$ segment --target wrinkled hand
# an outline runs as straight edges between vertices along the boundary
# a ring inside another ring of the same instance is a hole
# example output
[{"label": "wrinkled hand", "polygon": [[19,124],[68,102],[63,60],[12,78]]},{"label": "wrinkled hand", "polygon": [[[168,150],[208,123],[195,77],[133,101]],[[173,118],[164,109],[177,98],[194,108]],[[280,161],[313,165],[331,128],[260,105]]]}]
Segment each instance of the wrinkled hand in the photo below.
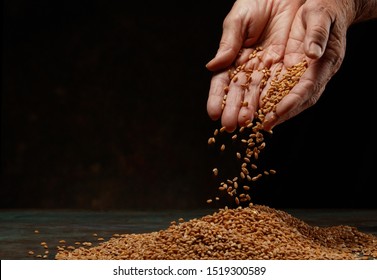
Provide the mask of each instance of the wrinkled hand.
[{"label": "wrinkled hand", "polygon": [[[267,114],[264,124],[264,129],[269,130],[274,126],[296,115],[316,103],[330,78],[334,75],[339,68],[345,53],[345,43],[346,31],[353,19],[351,8],[347,6],[345,0],[333,1],[315,1],[283,0],[277,1],[237,0],[223,23],[223,32],[219,49],[215,57],[206,65],[208,69],[214,72],[211,82],[207,104],[207,110],[210,117],[214,120],[221,118],[222,125],[231,133],[238,125],[243,125],[248,121],[252,120],[256,111],[261,107],[262,99],[269,87],[269,80],[264,88],[259,87],[263,79],[262,71],[254,71],[251,76],[251,81],[246,90],[244,86],[247,78],[245,73],[238,73],[237,81],[231,81],[228,71],[233,71],[239,66],[245,64],[248,69],[260,70],[264,68],[270,69],[272,78],[278,69],[284,69],[306,59],[308,63],[308,68],[297,85],[293,88],[289,94],[280,101],[276,108],[276,112]],[[256,57],[249,60],[249,55],[259,46],[263,48]],[[226,104],[222,109],[223,99],[226,93]],[[227,94],[224,88],[228,87]]]}]

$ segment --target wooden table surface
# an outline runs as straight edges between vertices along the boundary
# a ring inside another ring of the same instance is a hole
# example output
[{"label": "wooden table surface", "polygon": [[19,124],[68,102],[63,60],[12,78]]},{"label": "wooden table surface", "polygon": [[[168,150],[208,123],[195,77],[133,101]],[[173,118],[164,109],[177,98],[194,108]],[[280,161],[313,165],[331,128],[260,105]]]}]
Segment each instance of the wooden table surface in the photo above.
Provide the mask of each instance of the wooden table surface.
[{"label": "wooden table surface", "polygon": [[[144,233],[166,229],[172,221],[182,218],[187,221],[192,218],[199,218],[207,214],[211,214],[215,211],[207,209],[203,210],[177,211],[170,210],[162,211],[132,211],[128,210],[114,211],[87,211],[65,210],[0,210],[0,259],[22,260],[33,259],[38,255],[43,259],[54,259],[58,246],[63,245],[69,246],[77,242],[91,242],[93,247],[99,243],[101,238],[108,240],[113,234],[134,233]],[[287,212],[311,225],[324,226],[346,225],[355,227],[360,231],[377,235],[377,209],[281,209]],[[29,251],[33,251],[35,255],[29,255]],[[61,243],[64,239],[65,243]]]}]

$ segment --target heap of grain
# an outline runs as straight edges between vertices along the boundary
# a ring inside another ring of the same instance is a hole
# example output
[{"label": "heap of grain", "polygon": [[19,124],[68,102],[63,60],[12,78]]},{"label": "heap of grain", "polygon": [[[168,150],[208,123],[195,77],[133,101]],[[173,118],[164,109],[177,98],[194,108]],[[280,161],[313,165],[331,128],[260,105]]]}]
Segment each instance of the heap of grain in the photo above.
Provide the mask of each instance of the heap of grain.
[{"label": "heap of grain", "polygon": [[139,234],[123,234],[91,248],[80,247],[73,250],[65,249],[58,252],[55,258],[60,260],[75,259],[98,259],[105,260],[109,259],[118,260],[124,259],[143,260],[182,260],[187,259],[196,260],[200,259],[239,260],[251,259],[258,260],[266,260],[277,259],[284,260],[307,259],[370,259],[377,258],[377,237],[360,232],[355,228],[347,226],[338,226],[323,228],[311,226],[283,211],[260,205],[252,205],[233,209],[223,208],[213,214],[183,222],[173,223],[167,229],[149,233]]},{"label": "heap of grain", "polygon": [[[243,126],[235,133],[227,134],[232,140],[234,145],[238,140],[239,148],[235,155],[237,160],[241,162],[239,173],[232,178],[223,180],[218,188],[220,192],[224,192],[239,206],[235,209],[221,208],[213,214],[185,222],[181,221],[177,222],[173,221],[170,227],[160,231],[141,234],[126,234],[118,235],[94,247],[82,246],[76,248],[72,246],[60,247],[55,259],[131,259],[135,260],[144,259],[180,260],[185,259],[251,259],[260,260],[278,259],[282,260],[305,259],[370,259],[377,258],[377,236],[363,233],[352,227],[346,226],[336,226],[323,228],[311,226],[283,211],[260,205],[253,205],[249,194],[250,186],[263,176],[276,173],[273,169],[258,171],[257,161],[261,152],[266,146],[264,139],[263,121],[267,113],[275,111],[278,102],[295,86],[306,69],[307,61],[303,61],[286,69],[283,75],[279,69],[271,80],[270,70],[266,68],[257,70],[246,68],[247,62],[229,73],[230,83],[240,82],[239,75],[246,77],[246,82],[240,85],[246,92],[252,80],[252,72],[257,71],[263,75],[259,87],[261,93],[268,80],[272,81],[262,100],[263,104],[256,114],[254,119]],[[224,134],[225,127],[215,130],[214,135],[207,142],[211,145],[219,145],[222,152],[226,149],[225,145],[216,140],[217,135]],[[258,52],[262,50],[258,48],[249,55],[249,60],[258,59]],[[225,107],[229,86],[224,88],[223,108]],[[212,170],[215,176],[224,175],[217,167]],[[241,106],[248,106],[247,102],[243,101]],[[209,204],[214,200],[208,199]],[[215,199],[220,200],[217,195]]]}]

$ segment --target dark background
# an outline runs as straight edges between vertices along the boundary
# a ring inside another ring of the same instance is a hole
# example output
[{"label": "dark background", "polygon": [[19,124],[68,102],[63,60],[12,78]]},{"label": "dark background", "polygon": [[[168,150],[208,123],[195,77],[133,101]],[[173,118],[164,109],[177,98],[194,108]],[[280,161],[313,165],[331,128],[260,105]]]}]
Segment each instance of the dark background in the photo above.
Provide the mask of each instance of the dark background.
[{"label": "dark background", "polygon": [[[219,156],[207,146],[207,139],[220,124],[209,119],[205,110],[211,74],[204,66],[216,52],[222,29],[222,22],[234,1],[139,1],[37,1],[13,0],[3,2],[1,140],[1,181],[0,208],[43,208],[110,209],[190,209],[220,206],[207,206],[206,199],[218,193],[211,171]],[[346,57],[341,69],[330,82],[318,103],[295,118],[275,128],[261,161],[267,165],[278,170],[278,174],[259,183],[252,192],[253,202],[276,207],[316,208],[320,207],[375,208],[376,172],[376,124],[377,64],[376,21],[353,25],[349,30]]]}]

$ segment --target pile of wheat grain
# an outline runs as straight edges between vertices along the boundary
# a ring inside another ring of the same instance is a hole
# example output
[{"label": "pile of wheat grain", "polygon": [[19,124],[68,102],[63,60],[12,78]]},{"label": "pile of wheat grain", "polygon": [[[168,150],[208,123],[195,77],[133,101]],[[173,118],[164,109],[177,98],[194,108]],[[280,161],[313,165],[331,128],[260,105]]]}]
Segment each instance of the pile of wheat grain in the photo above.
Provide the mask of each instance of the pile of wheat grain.
[{"label": "pile of wheat grain", "polygon": [[377,236],[363,233],[352,227],[347,226],[319,227],[313,227],[283,211],[260,205],[252,205],[235,209],[222,208],[212,214],[184,222],[173,223],[166,229],[150,233],[136,234],[124,234],[114,237],[94,247],[81,247],[74,249],[65,249],[58,252],[55,258],[62,260],[84,259],[119,260],[123,259],[142,260],[184,260],[225,259],[244,260],[248,259],[261,260],[268,260],[275,259],[284,260],[307,259],[369,259],[377,258]]}]

